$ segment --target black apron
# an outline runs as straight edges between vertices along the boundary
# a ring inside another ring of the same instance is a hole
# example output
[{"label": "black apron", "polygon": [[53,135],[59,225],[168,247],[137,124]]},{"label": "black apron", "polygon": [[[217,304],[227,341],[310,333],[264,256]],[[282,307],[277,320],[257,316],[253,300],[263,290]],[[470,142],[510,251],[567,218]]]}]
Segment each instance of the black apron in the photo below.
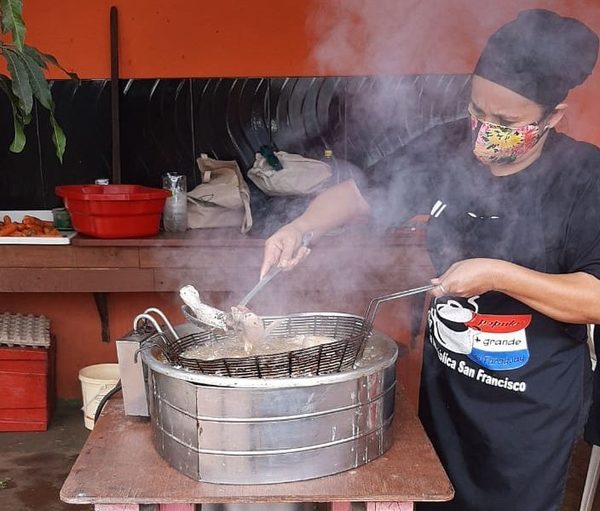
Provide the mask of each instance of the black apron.
[{"label": "black apron", "polygon": [[[419,416],[455,488],[456,496],[452,502],[439,504],[419,503],[418,510],[502,511],[551,511],[560,509],[571,450],[583,424],[584,386],[589,373],[589,361],[584,340],[584,329],[557,322],[504,294],[491,292],[468,300],[450,297],[435,300],[429,311],[429,326],[424,349]],[[557,261],[551,260],[544,236],[544,223],[551,212],[543,210],[539,181],[544,175],[535,165],[517,174],[500,178],[492,176],[486,168],[478,165],[459,179],[440,187],[438,206],[428,225],[428,249],[439,275],[456,261],[478,257],[502,259],[539,271],[558,273]]]}]

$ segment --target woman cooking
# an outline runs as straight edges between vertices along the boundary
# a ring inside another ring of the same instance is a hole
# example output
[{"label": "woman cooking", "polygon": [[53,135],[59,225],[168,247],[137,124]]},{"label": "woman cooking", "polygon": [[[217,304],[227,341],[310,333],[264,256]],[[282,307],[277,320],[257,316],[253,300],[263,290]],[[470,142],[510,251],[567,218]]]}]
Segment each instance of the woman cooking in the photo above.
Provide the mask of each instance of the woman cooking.
[{"label": "woman cooking", "polygon": [[571,450],[583,427],[587,412],[590,369],[585,323],[600,323],[600,150],[553,130],[566,112],[565,96],[591,73],[598,55],[598,37],[581,22],[541,9],[525,11],[490,37],[473,73],[468,119],[434,128],[368,172],[380,186],[359,187],[352,181],[343,182],[318,195],[301,216],[275,233],[266,243],[262,274],[275,264],[291,268],[310,252],[301,246],[302,235],[310,231],[318,236],[353,219],[370,214],[379,220],[391,216],[400,223],[417,214],[428,213],[428,250],[437,273],[424,352],[419,415],[456,489],[455,500],[442,504],[421,504],[420,509],[448,509],[466,511],[548,511],[560,509]]}]

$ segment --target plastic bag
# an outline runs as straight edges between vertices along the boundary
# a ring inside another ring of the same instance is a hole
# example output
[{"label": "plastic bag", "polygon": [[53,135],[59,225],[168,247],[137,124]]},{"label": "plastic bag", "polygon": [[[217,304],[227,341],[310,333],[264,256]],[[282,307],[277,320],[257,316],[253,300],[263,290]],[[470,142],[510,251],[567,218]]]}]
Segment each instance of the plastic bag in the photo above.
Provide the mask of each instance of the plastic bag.
[{"label": "plastic bag", "polygon": [[254,165],[248,172],[248,178],[267,195],[272,196],[306,195],[315,193],[323,189],[332,174],[332,169],[327,163],[302,156],[302,155],[278,151],[274,153],[283,165],[283,170],[274,170],[269,164],[264,156],[259,153],[256,154]]}]

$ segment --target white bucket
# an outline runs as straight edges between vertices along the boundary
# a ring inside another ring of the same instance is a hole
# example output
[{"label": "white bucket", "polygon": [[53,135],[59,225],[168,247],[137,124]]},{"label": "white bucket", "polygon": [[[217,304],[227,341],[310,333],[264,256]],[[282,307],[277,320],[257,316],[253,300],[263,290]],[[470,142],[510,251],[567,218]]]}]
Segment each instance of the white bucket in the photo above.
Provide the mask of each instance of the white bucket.
[{"label": "white bucket", "polygon": [[99,404],[102,399],[109,391],[115,387],[119,380],[119,371],[118,364],[108,363],[106,364],[100,364],[84,367],[79,372],[79,378],[82,386],[84,419],[85,427],[92,430],[94,426],[94,417]]}]

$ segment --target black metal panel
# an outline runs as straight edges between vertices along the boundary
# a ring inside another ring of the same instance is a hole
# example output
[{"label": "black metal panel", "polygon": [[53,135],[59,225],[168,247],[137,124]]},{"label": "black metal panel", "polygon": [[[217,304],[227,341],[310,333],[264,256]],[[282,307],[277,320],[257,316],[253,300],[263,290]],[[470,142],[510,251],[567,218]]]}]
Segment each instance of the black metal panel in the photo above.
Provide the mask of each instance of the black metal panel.
[{"label": "black metal panel", "polygon": [[110,107],[110,83],[106,80],[90,80],[78,84],[72,81],[57,81],[52,84],[52,91],[56,106],[56,117],[66,134],[67,144],[62,165],[57,158],[52,140],[48,112],[39,107],[39,129],[40,161],[41,172],[44,177],[44,187],[43,202],[39,205],[44,209],[60,206],[62,201],[55,195],[54,190],[57,185],[93,183],[96,178],[109,178],[111,173],[111,130]]},{"label": "black metal panel", "polygon": [[194,142],[196,154],[207,153],[210,157],[224,159],[236,159],[243,170],[247,170],[252,164],[255,153],[261,145],[269,142],[268,129],[268,79],[253,78],[251,79],[201,79],[193,80],[193,96]]},{"label": "black metal panel", "polygon": [[187,175],[192,184],[195,178],[193,142],[190,103],[191,79],[130,80],[121,82],[121,163],[123,183],[133,183],[156,187],[162,187],[161,176],[166,172],[180,172]]},{"label": "black metal panel", "polygon": [[44,192],[37,135],[37,110],[35,105],[31,124],[24,130],[27,138],[27,143],[22,153],[18,154],[11,153],[8,149],[14,136],[11,107],[7,97],[2,93],[0,97],[0,210],[16,210],[30,208],[29,204],[42,205]]},{"label": "black metal panel", "polygon": [[[190,189],[200,183],[195,160],[203,152],[216,159],[236,159],[245,173],[252,164],[256,152],[262,144],[273,143],[280,149],[319,158],[325,148],[332,148],[335,155],[366,169],[431,127],[465,115],[469,77],[465,75],[422,75],[416,76],[360,77],[167,79],[121,80],[121,140],[122,182],[161,186],[160,176],[168,170],[186,173]],[[35,109],[32,124],[27,128],[28,142],[23,154],[13,155],[7,149],[12,136],[10,107],[6,98],[0,96],[0,119],[4,128],[0,131],[0,207],[4,209],[50,208],[59,204],[53,189],[58,184],[93,182],[95,178],[111,176],[110,88],[107,80],[88,80],[78,84],[68,81],[55,81],[52,87],[57,108],[56,115],[67,135],[67,149],[62,166],[56,158],[51,141],[47,112]],[[306,205],[308,197],[276,199],[266,197],[250,183],[256,228],[269,232],[298,214]]]},{"label": "black metal panel", "polygon": [[272,130],[273,140],[279,149],[316,158],[322,157],[324,149],[340,147],[344,134],[344,93],[350,78],[331,77],[325,78],[292,78],[272,79],[271,84],[271,94]]}]

